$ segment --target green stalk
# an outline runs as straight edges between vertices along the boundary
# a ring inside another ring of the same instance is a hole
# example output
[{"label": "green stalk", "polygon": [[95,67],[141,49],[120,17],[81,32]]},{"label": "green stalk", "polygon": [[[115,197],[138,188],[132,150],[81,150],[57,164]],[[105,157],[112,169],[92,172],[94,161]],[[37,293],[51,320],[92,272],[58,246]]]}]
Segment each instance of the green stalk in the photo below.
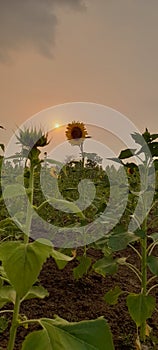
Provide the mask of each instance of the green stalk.
[{"label": "green stalk", "polygon": [[32,212],[33,198],[34,182],[34,170],[33,166],[30,166],[30,175],[29,184],[29,188],[28,188],[30,192],[28,196],[29,197],[27,209],[26,220],[25,233],[24,238],[24,242],[26,245],[29,241],[30,231],[32,219]]},{"label": "green stalk", "polygon": [[[142,275],[141,290],[142,293],[145,297],[147,294],[147,218],[145,218],[145,219],[142,226],[145,233],[145,237],[142,239],[141,240],[141,254],[142,252],[141,271]],[[140,336],[142,341],[145,342],[146,336],[146,320],[145,323],[144,321],[140,327]]]},{"label": "green stalk", "polygon": [[82,140],[80,147],[82,159],[82,166],[84,169],[84,155],[83,146],[83,142]]},{"label": "green stalk", "polygon": [[13,315],[11,328],[10,329],[10,334],[9,341],[8,345],[7,350],[13,350],[14,348],[15,341],[17,330],[17,328],[19,324],[18,325],[18,320],[20,305],[20,299],[18,295],[16,295],[16,298],[15,302]]}]

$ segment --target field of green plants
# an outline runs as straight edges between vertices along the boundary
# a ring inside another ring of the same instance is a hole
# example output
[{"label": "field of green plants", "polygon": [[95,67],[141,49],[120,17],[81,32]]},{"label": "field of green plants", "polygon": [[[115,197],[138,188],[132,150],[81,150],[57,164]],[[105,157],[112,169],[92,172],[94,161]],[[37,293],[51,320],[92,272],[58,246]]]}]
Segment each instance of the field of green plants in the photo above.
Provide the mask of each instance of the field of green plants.
[{"label": "field of green plants", "polygon": [[[124,349],[158,349],[158,337],[154,334],[150,321],[153,313],[158,312],[156,288],[158,287],[158,259],[157,255],[158,231],[158,134],[150,134],[147,128],[143,135],[135,133],[131,135],[137,146],[134,150],[126,149],[121,151],[117,158],[110,160],[110,164],[104,169],[102,165],[102,160],[96,153],[86,153],[84,149],[84,139],[89,137],[83,124],[78,122],[68,126],[66,134],[69,141],[80,147],[81,159],[62,164],[58,161],[47,158],[47,153],[41,158],[41,152],[48,143],[48,135],[39,130],[31,129],[20,130],[17,139],[22,151],[7,158],[1,155],[0,160],[1,176],[0,197],[0,350],[5,349],[3,340],[8,333],[7,350],[13,350],[18,339],[18,331],[19,327],[27,328],[28,332],[21,346],[21,350],[111,350],[115,349],[112,332],[105,316],[90,320],[84,319],[78,322],[70,322],[56,315],[49,319],[45,313],[41,318],[28,319],[21,311],[21,306],[26,300],[39,299],[39,303],[50,294],[39,282],[39,276],[45,262],[53,258],[59,270],[64,273],[65,267],[75,260],[76,264],[71,271],[74,280],[80,282],[84,277],[93,273],[100,275],[106,280],[108,275],[116,275],[120,269],[127,269],[134,274],[137,280],[137,286],[132,293],[128,288],[128,279],[126,288],[121,289],[114,281],[113,287],[109,289],[103,297],[105,303],[115,308],[122,295],[126,297],[126,305],[131,321],[135,323],[135,334],[132,344],[128,344]],[[127,255],[121,254],[130,247],[136,262],[131,263]],[[94,261],[89,254],[89,250],[99,252],[99,258]],[[91,182],[95,187],[95,194],[92,190]],[[79,185],[82,181],[82,191],[79,190]],[[2,153],[6,150],[1,143]],[[155,327],[158,329],[158,317]],[[39,227],[39,216],[42,220]],[[51,225],[57,229],[51,230]],[[139,159],[137,163],[132,159]],[[90,182],[84,184],[85,179]],[[71,230],[75,225],[75,231]]]}]

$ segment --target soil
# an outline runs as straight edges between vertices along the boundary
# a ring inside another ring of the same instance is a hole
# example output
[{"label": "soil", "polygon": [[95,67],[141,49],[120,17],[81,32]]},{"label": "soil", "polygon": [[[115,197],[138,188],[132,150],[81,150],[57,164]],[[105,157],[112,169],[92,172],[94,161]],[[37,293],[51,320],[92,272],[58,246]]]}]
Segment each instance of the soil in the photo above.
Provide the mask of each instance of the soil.
[{"label": "soil", "polygon": [[[130,350],[135,349],[136,328],[128,313],[125,295],[121,296],[117,305],[111,306],[107,305],[103,298],[105,293],[118,284],[122,290],[128,290],[136,293],[140,291],[139,282],[133,273],[123,266],[119,268],[119,273],[112,275],[107,275],[105,278],[98,274],[92,272],[76,282],[73,277],[72,268],[78,265],[76,260],[71,262],[62,270],[58,269],[54,261],[51,257],[44,265],[39,277],[39,282],[49,291],[49,296],[43,300],[33,299],[22,303],[20,312],[29,318],[39,318],[44,317],[53,318],[54,313],[55,314],[70,321],[78,321],[88,319],[94,319],[103,315],[110,325],[113,336],[115,350]],[[32,325],[28,330],[23,327],[19,327],[16,339],[15,350],[20,350],[24,339],[28,332],[37,329],[37,325]],[[152,327],[152,332],[154,337],[158,337],[158,315],[155,310],[152,316],[148,321],[149,326]],[[116,254],[118,256],[128,256],[131,263],[138,263],[136,255],[131,248],[127,249]],[[6,349],[9,335],[9,329],[0,334],[0,349]],[[101,252],[91,249],[87,253],[95,261],[102,256]],[[158,349],[158,342],[156,346],[150,341],[146,349]],[[158,293],[155,288],[155,295],[158,303]],[[11,306],[8,304],[7,309]]]}]

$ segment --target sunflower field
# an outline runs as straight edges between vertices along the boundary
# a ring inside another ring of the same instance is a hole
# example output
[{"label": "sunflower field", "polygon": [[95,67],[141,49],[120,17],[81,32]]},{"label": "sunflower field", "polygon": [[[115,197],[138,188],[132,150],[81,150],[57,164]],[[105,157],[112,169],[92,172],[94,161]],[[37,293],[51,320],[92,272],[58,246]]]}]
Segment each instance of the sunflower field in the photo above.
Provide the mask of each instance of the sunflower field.
[{"label": "sunflower field", "polygon": [[80,148],[80,159],[64,163],[47,157],[47,152],[42,157],[42,151],[49,143],[49,135],[35,128],[20,130],[17,139],[22,151],[7,158],[3,155],[4,145],[0,145],[2,152],[0,159],[1,178],[0,189],[0,350],[32,350],[87,350],[158,349],[158,231],[158,134],[150,134],[147,128],[142,135],[135,133],[131,136],[139,147],[139,151],[127,149],[122,150],[117,158],[110,159],[108,167],[103,167],[101,158],[98,154],[85,152],[85,139],[90,138],[86,126],[81,122],[72,121],[66,126],[65,135],[69,144]]}]

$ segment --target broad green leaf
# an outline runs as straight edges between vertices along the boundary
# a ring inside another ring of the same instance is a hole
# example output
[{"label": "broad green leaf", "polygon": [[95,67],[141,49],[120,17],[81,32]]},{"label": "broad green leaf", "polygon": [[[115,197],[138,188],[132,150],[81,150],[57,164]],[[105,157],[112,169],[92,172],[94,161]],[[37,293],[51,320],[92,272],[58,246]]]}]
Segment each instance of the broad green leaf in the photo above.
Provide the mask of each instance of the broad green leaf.
[{"label": "broad green leaf", "polygon": [[121,232],[119,233],[115,233],[110,235],[108,242],[109,247],[114,251],[117,251],[122,250],[126,248],[128,244],[134,241],[138,240],[138,239],[134,233],[130,232]]},{"label": "broad green leaf", "polygon": [[75,214],[82,219],[85,219],[85,217],[84,215],[78,206],[72,202],[66,200],[53,198],[49,198],[48,201],[50,203],[57,209],[64,212],[73,213]]},{"label": "broad green leaf", "polygon": [[119,156],[119,159],[124,159],[128,158],[133,157],[134,153],[135,153],[136,149],[124,149],[126,150],[122,150]]},{"label": "broad green leaf", "polygon": [[110,290],[105,294],[104,299],[108,304],[113,305],[117,304],[119,296],[124,293],[120,288],[121,287],[117,286],[115,288]]},{"label": "broad green leaf", "polygon": [[25,196],[26,196],[26,191],[24,187],[24,186],[21,185],[17,183],[18,184],[9,185],[4,189],[3,196],[6,199],[10,199],[14,197]]},{"label": "broad green leaf", "polygon": [[147,265],[150,270],[154,275],[158,276],[158,257],[151,255],[147,257]]},{"label": "broad green leaf", "polygon": [[78,279],[83,277],[84,274],[88,274],[87,273],[91,265],[91,258],[86,256],[79,256],[81,257],[77,257],[78,262],[79,260],[79,265],[73,269],[73,274],[75,279],[78,280]]},{"label": "broad green leaf", "polygon": [[49,296],[49,293],[48,292],[44,287],[40,286],[33,286],[29,291],[24,297],[22,300],[26,300],[36,298],[44,299],[45,297]]},{"label": "broad green leaf", "polygon": [[[6,242],[7,241],[3,242],[0,246],[0,260],[2,261],[7,260],[12,253],[14,249],[18,248],[20,246],[21,242],[19,241],[8,241]],[[3,265],[2,268],[2,272],[6,274],[4,267]]]},{"label": "broad green leaf", "polygon": [[2,286],[0,289],[0,308],[2,308],[6,303],[11,302],[14,304],[15,302],[16,297],[16,293],[14,289],[12,288],[14,287],[8,286]]},{"label": "broad green leaf", "polygon": [[70,260],[71,262],[74,258],[75,257],[71,257],[60,252],[58,250],[52,249],[51,255],[54,259],[59,269],[63,269]]},{"label": "broad green leaf", "polygon": [[105,277],[107,273],[108,274],[115,274],[113,273],[117,272],[117,264],[115,260],[113,260],[113,258],[109,256],[107,257],[105,257],[97,261],[93,266],[94,271],[100,274]]},{"label": "broad green leaf", "polygon": [[43,328],[43,330],[32,333],[26,337],[21,350],[28,350],[32,349],[37,350],[101,350],[114,350],[111,333],[108,325],[105,319],[101,317],[95,320],[76,322],[70,323],[58,317],[54,320],[48,319],[41,319],[40,322]]},{"label": "broad green leaf", "polygon": [[50,256],[52,248],[50,245],[43,244],[38,241],[31,243],[26,244],[19,242],[7,242],[3,243],[0,247],[0,259],[2,260],[4,269],[10,282],[15,289],[20,298],[24,297],[25,295],[36,281],[41,269],[44,262]]},{"label": "broad green leaf", "polygon": [[127,296],[127,304],[130,315],[132,319],[133,319],[137,326],[138,327],[149,318],[150,318],[155,308],[156,302],[154,297],[149,295],[144,296],[143,294],[131,294]]}]

